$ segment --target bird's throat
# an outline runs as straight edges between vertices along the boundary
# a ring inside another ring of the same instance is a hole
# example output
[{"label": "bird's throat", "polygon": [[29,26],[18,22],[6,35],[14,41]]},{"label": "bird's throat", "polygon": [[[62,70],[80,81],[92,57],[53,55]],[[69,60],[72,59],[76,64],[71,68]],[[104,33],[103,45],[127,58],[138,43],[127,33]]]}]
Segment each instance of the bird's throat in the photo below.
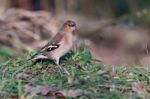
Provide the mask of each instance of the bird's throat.
[{"label": "bird's throat", "polygon": [[73,37],[72,33],[67,33],[63,36],[65,37],[63,38],[66,44],[72,44]]}]

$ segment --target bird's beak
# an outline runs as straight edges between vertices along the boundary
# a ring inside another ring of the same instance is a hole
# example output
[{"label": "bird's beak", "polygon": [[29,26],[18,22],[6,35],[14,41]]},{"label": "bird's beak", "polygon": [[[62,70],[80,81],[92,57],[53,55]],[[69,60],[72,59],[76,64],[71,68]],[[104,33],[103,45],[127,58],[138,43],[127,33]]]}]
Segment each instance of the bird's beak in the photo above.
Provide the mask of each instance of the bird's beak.
[{"label": "bird's beak", "polygon": [[74,34],[79,31],[79,30],[75,28],[73,32],[73,34]]},{"label": "bird's beak", "polygon": [[72,30],[76,30],[76,27],[71,27]]}]

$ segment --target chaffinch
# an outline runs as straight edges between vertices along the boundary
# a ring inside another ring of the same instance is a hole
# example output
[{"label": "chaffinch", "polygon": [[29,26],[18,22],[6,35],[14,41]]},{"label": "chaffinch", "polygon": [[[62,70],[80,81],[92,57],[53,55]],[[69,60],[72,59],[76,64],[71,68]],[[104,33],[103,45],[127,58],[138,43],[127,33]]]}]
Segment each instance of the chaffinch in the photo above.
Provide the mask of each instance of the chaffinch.
[{"label": "chaffinch", "polygon": [[[54,37],[55,38],[51,38],[53,39],[51,40],[43,47],[34,55],[31,58],[31,60],[46,59],[48,58],[49,59],[53,60],[57,66],[58,66],[61,71],[64,70],[64,67],[62,70],[62,68],[59,64],[59,60],[60,58],[71,50],[73,45],[73,33],[76,29],[76,23],[74,21],[70,20],[69,20],[65,22],[62,26],[59,31]],[[67,73],[66,68],[65,71],[68,75],[68,71]]]}]

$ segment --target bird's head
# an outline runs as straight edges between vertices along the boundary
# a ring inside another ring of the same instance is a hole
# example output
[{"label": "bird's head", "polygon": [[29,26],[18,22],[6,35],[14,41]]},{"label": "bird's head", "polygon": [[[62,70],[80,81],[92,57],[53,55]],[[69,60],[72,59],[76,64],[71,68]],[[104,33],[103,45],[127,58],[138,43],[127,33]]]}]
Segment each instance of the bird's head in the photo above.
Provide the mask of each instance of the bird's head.
[{"label": "bird's head", "polygon": [[65,33],[65,32],[69,33],[73,33],[76,29],[76,23],[75,22],[71,20],[67,20],[63,25],[61,29],[61,31]]}]

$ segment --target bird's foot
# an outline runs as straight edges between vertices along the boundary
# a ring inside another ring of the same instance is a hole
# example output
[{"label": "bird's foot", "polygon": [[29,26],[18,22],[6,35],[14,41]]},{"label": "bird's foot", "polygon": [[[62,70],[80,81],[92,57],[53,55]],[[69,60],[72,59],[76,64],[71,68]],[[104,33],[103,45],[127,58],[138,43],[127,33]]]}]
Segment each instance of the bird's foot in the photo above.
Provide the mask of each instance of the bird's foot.
[{"label": "bird's foot", "polygon": [[64,63],[63,63],[60,64],[63,69],[65,65]]}]

